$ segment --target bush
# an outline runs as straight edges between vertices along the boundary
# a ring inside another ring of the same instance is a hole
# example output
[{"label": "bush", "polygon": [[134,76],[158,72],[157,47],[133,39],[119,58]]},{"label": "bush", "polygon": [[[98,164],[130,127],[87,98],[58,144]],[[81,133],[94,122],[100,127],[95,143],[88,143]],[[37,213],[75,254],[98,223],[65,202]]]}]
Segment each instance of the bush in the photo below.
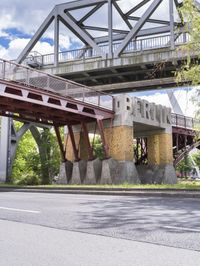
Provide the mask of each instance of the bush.
[{"label": "bush", "polygon": [[33,174],[32,175],[29,173],[24,175],[23,175],[19,178],[21,179],[16,180],[15,183],[17,185],[38,185],[40,184],[40,180],[38,176]]}]

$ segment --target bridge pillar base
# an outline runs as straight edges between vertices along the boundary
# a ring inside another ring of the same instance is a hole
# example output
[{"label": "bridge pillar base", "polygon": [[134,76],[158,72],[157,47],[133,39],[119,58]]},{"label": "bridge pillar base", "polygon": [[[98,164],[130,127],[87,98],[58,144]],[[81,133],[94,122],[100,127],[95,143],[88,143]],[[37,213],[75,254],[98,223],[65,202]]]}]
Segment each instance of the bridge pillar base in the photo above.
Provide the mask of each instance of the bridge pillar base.
[{"label": "bridge pillar base", "polygon": [[87,163],[87,167],[86,176],[84,182],[84,184],[90,185],[93,184],[98,184],[100,182],[102,169],[102,162],[101,160],[97,158],[98,159],[96,159],[92,161],[88,161]]},{"label": "bridge pillar base", "polygon": [[174,166],[173,165],[173,153],[172,136],[171,132],[161,131],[163,132],[155,132],[148,136],[147,141],[148,157],[148,161],[149,165],[147,166],[140,166],[138,169],[142,183],[146,183],[167,184],[173,184],[177,183],[177,179]]},{"label": "bridge pillar base", "polygon": [[136,184],[140,183],[139,177],[135,165],[133,161],[117,161],[111,158],[110,159],[104,160],[102,166],[102,171],[100,184],[115,184],[132,183]]},{"label": "bridge pillar base", "polygon": [[85,160],[81,160],[77,162],[74,162],[73,164],[72,177],[70,183],[71,184],[76,184],[78,185],[83,183],[86,175],[87,163],[87,161]]},{"label": "bridge pillar base", "polygon": [[164,164],[166,165],[161,165],[160,164],[159,169],[155,175],[156,180],[160,181],[159,182],[158,185],[159,183],[164,184],[176,184],[177,182],[177,178],[174,166],[172,165],[174,164]]},{"label": "bridge pillar base", "polygon": [[138,165],[137,168],[139,174],[139,178],[140,178],[142,184],[176,184],[177,182],[177,178],[174,166],[172,165],[174,164],[164,164],[162,165]]},{"label": "bridge pillar base", "polygon": [[67,161],[62,163],[61,162],[59,176],[57,182],[57,184],[68,184],[71,179],[72,175],[72,171],[73,163],[69,161]]}]

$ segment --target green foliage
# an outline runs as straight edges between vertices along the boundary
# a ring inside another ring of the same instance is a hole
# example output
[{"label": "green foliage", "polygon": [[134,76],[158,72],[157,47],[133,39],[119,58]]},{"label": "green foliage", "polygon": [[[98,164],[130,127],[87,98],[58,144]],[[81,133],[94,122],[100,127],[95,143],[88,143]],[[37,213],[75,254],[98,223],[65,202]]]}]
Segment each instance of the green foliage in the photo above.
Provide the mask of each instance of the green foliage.
[{"label": "green foliage", "polygon": [[[183,5],[180,9],[180,13],[181,12],[185,22],[187,23],[186,26],[186,30],[189,34],[190,36],[190,40],[187,44],[177,49],[179,50],[185,55],[187,59],[186,58],[185,64],[182,65],[181,69],[177,71],[176,75],[177,79],[177,82],[186,83],[190,83],[193,85],[198,85],[200,82],[200,67],[199,63],[200,55],[200,11],[195,7],[194,2],[193,0],[185,0],[183,1]],[[195,104],[199,107],[200,107],[199,101],[200,93],[200,89],[196,89],[196,94],[193,99]],[[194,54],[197,55],[197,59],[194,60],[192,57]],[[199,113],[197,113],[198,117]]]},{"label": "green foliage", "polygon": [[200,151],[196,152],[198,153],[193,154],[193,156],[192,156],[197,167],[200,169]]},{"label": "green foliage", "polygon": [[[37,129],[38,136],[40,141],[36,144],[36,143],[30,131],[29,131],[24,135],[19,144],[17,149],[16,158],[13,166],[12,177],[12,181],[16,184],[26,185],[49,184],[54,176],[58,174],[60,162],[60,153],[55,134],[54,132],[47,128],[48,129]],[[17,132],[22,125],[20,122],[15,122],[15,127]]]},{"label": "green foliage", "polygon": [[[28,176],[36,178],[38,178],[38,176],[39,168],[38,170],[39,160],[37,146],[34,140],[31,135],[30,131],[28,131],[23,137],[18,146],[16,157],[13,167],[12,174],[12,181],[16,183],[21,182],[21,180],[23,180]],[[15,122],[15,127],[18,132],[19,128],[23,125],[19,122]]]},{"label": "green foliage", "polygon": [[193,167],[193,163],[190,157],[188,156],[187,156],[177,165],[176,170],[177,170],[181,173],[181,177],[187,178],[189,173],[192,171]]},{"label": "green foliage", "polygon": [[41,174],[40,172],[41,179],[41,183],[44,184],[50,184],[54,176],[58,174],[59,167],[60,163],[60,153],[56,137],[54,133],[49,130],[51,129],[44,129],[41,133],[41,144],[40,149],[43,150],[44,156],[43,155],[42,157],[40,153],[41,168]]},{"label": "green foliage", "polygon": [[[104,157],[104,155],[103,148],[100,136],[96,135],[98,136],[95,136],[94,142],[91,144],[93,144],[93,148],[95,157],[96,157],[102,160]],[[91,139],[91,143],[93,140],[94,139]]]}]

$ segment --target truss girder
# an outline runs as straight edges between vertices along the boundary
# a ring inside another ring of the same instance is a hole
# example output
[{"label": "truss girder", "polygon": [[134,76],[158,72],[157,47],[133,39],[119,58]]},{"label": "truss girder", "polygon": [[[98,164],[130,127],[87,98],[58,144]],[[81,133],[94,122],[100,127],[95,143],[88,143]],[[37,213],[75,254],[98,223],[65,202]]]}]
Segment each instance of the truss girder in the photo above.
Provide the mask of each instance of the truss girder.
[{"label": "truss girder", "polygon": [[35,45],[39,40],[42,36],[43,34],[47,29],[53,21],[55,17],[54,9],[53,9],[39,28],[34,35],[30,41],[24,49],[23,51],[19,56],[16,61],[19,63],[21,63],[26,57],[33,48]]},{"label": "truss girder", "polygon": [[[57,7],[59,11],[68,10],[68,11],[73,10],[84,8],[96,5],[102,3],[107,3],[107,0],[82,0],[78,1],[74,1],[67,3],[57,5]],[[120,0],[116,0],[114,1],[118,1]]]},{"label": "truss girder", "polygon": [[[145,5],[151,1],[149,0],[143,0],[136,4],[132,1],[133,3],[129,11],[124,12],[120,5],[120,1],[116,0],[80,0],[72,2],[56,5],[47,17],[18,58],[16,62],[20,63],[25,59],[53,21],[54,21],[54,63],[56,67],[58,65],[59,41],[59,36],[60,32],[59,23],[61,22],[83,43],[85,47],[92,48],[96,55],[98,55],[103,58],[107,57],[119,57],[126,47],[133,39],[137,39],[139,37],[155,35],[164,33],[168,33],[172,34],[177,26],[184,26],[183,20],[179,11],[178,12],[181,19],[181,25],[178,22],[172,21],[174,16],[169,14],[169,19],[156,19],[151,16],[153,14],[163,0],[153,0],[151,4],[147,6]],[[105,4],[108,11],[105,15],[107,18],[108,24],[103,26],[98,26],[87,22],[92,16],[95,20],[95,17],[98,12]],[[128,29],[123,28],[119,29],[113,27],[114,15],[113,10],[115,10],[121,19],[122,23],[128,27]],[[73,16],[73,10],[80,10],[80,14],[84,8],[92,8],[77,19]],[[142,7],[147,10],[140,17],[134,13]],[[103,51],[99,45],[106,43],[110,49]],[[164,0],[175,3],[175,7],[178,8],[181,4],[176,0]],[[155,27],[151,26],[146,29],[142,29],[145,23],[149,23],[155,25]],[[106,35],[102,37],[97,37],[96,32],[105,32]],[[121,42],[117,48],[115,44],[116,40]],[[131,21],[136,21],[136,23],[133,27]],[[181,31],[181,27],[177,30]]]},{"label": "truss girder", "polygon": [[83,17],[78,21],[79,26],[80,25],[92,15],[104,5],[104,1],[103,3],[101,3],[96,6],[91,10]]},{"label": "truss girder", "polygon": [[[169,33],[170,29],[170,26],[162,26],[160,27],[152,28],[141,30],[137,33],[136,38],[141,37],[149,36],[154,35],[166,33]],[[124,33],[121,33],[113,35],[113,41],[119,41],[124,39],[128,33],[128,31],[124,31]],[[95,39],[96,44],[97,43],[101,43],[109,41],[107,36],[104,37],[100,37]],[[116,31],[117,33],[117,30]]]},{"label": "truss girder", "polygon": [[62,14],[60,14],[60,18],[63,24],[64,24],[77,36],[78,36],[81,41],[87,45],[87,44],[91,46],[93,49],[97,51],[99,55],[103,55],[103,54],[100,48],[91,37],[88,33],[79,26],[77,24],[72,18],[71,19],[68,13],[68,15],[64,13]]},{"label": "truss girder", "polygon": [[126,16],[128,16],[139,9],[151,0],[144,0],[135,6],[130,10],[126,13]]},{"label": "truss girder", "polygon": [[127,46],[131,39],[135,38],[136,35],[145,23],[145,22],[152,14],[160,4],[163,1],[161,0],[154,0],[154,1],[149,7],[143,15],[138,21],[135,26],[128,34],[115,53],[115,56],[118,57],[123,51]]},{"label": "truss girder", "polygon": [[53,93],[50,93],[44,90],[39,90],[21,85],[13,84],[13,82],[6,82],[1,80],[0,93],[0,106],[1,111],[7,112],[18,113],[20,119],[20,115],[27,117],[27,120],[37,118],[37,122],[41,122],[45,124],[50,121],[54,124],[64,125],[68,123],[78,124],[82,121],[94,121],[98,119],[106,119],[113,118],[114,113],[101,108],[97,108],[89,104],[80,102],[73,99],[69,97],[65,97],[59,96]]},{"label": "truss girder", "polygon": [[124,22],[125,22],[129,29],[132,29],[133,28],[130,22],[129,22],[127,17],[122,11],[116,2],[114,0],[113,4],[120,15]]}]

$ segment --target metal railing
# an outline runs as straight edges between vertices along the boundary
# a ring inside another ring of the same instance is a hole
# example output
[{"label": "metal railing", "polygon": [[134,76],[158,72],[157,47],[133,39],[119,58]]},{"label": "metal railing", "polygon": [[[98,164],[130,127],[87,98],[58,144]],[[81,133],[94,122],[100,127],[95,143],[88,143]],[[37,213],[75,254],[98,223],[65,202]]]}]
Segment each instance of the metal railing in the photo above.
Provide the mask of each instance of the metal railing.
[{"label": "metal railing", "polygon": [[[122,54],[133,53],[140,52],[148,50],[169,47],[171,46],[171,36],[169,35],[163,35],[161,36],[157,36],[149,38],[139,38],[130,42],[125,49]],[[58,55],[58,59],[59,63],[65,63],[63,62],[92,58],[97,58],[101,56],[97,53],[97,51],[90,47],[85,47],[83,48],[66,51],[60,52]],[[34,56],[34,61],[42,63],[40,64],[44,66],[46,65],[50,65],[54,64],[54,54],[52,53],[53,54],[49,54],[38,56]],[[185,33],[182,33],[176,38],[175,43],[176,46],[186,43],[189,41],[189,34]],[[98,46],[102,52],[108,55],[109,45],[107,44],[103,45]],[[121,43],[122,42],[115,42],[113,45],[113,52],[115,52],[118,48]],[[28,56],[24,62],[25,63],[33,59],[33,55],[29,56]]]},{"label": "metal railing", "polygon": [[196,119],[189,117],[185,116],[172,113],[171,118],[171,120],[172,126],[184,128],[190,129],[194,129],[198,127],[199,125],[200,127],[200,121]]},{"label": "metal railing", "polygon": [[37,70],[21,65],[15,63],[7,60],[0,59],[0,79],[9,81],[13,81],[24,85],[33,87],[37,89],[43,89],[66,97],[70,97],[77,100],[97,106],[110,110],[113,110],[114,106],[113,105],[113,96],[96,91],[91,88],[59,77],[47,74]]}]

